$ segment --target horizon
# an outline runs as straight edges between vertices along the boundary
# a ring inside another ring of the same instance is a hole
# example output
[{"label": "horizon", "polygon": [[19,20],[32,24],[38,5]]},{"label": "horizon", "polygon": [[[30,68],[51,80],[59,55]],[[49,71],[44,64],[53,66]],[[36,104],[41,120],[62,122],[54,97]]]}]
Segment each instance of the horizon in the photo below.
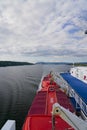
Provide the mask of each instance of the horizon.
[{"label": "horizon", "polygon": [[1,61],[0,59],[0,63],[3,62],[11,62],[16,63],[14,62],[21,63],[25,63],[38,64],[80,64],[78,63],[83,64],[85,64],[86,63],[87,65],[87,62],[66,62],[68,61],[64,62],[56,62],[58,61],[52,62],[44,62],[42,61],[38,62],[34,62],[22,61],[11,61],[5,60]]}]

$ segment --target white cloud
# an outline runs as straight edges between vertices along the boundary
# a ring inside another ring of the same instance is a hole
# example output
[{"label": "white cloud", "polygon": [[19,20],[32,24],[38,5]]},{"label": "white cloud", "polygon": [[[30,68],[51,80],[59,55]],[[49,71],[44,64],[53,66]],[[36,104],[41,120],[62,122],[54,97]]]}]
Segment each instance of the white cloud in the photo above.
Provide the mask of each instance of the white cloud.
[{"label": "white cloud", "polygon": [[39,59],[40,60],[46,60],[45,56],[49,57],[50,60],[50,56],[52,61],[62,59],[63,60],[63,56],[68,58],[64,59],[65,60],[71,60],[71,57],[80,57],[79,60],[84,60],[87,55],[87,36],[83,34],[86,28],[87,30],[87,19],[86,12],[87,14],[87,9],[86,4],[87,6],[87,1],[85,0],[66,0],[68,1],[63,0],[57,1],[59,0],[31,0],[33,1],[27,0],[14,0],[16,1],[11,0],[7,0],[5,1],[1,0],[0,3],[0,59],[6,60],[7,59],[18,60],[35,61]]}]

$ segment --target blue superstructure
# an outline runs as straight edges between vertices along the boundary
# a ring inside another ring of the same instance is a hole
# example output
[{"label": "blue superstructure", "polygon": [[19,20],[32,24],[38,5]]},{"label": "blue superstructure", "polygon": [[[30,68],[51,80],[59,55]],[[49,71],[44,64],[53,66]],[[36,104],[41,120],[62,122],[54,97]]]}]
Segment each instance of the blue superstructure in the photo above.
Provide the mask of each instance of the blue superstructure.
[{"label": "blue superstructure", "polygon": [[78,79],[74,77],[69,73],[61,73],[61,75],[67,82],[70,86],[70,91],[72,95],[72,96],[75,100],[77,104],[79,104],[81,109],[85,114],[87,117],[87,84]]}]

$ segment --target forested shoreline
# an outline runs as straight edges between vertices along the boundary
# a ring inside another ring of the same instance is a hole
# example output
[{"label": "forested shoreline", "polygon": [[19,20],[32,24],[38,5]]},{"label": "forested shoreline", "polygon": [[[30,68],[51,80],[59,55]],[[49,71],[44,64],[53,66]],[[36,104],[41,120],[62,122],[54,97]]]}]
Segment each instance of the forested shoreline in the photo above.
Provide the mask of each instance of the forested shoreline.
[{"label": "forested shoreline", "polygon": [[0,67],[13,66],[28,65],[35,65],[33,63],[23,62],[10,61],[0,61]]}]

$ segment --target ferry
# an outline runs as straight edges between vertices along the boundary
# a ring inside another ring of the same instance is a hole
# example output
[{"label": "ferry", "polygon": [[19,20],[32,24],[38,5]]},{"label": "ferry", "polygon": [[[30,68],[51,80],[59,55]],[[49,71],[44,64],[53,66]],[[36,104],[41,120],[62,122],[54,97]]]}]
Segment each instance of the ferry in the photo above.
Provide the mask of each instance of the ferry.
[{"label": "ferry", "polygon": [[87,67],[74,67],[70,69],[70,73],[62,73],[60,74],[65,81],[67,82],[67,86],[68,86],[67,88],[69,96],[71,99],[74,105],[76,110],[78,111],[78,109],[81,115],[84,120],[87,120]]},{"label": "ferry", "polygon": [[[69,96],[70,96],[68,92],[70,92],[71,91],[66,91],[65,87],[61,87],[56,81],[56,79],[60,79],[60,77],[64,77],[63,73],[62,72],[61,76],[56,73],[50,72],[50,73],[42,77],[41,83],[38,91],[37,92],[33,102],[30,108],[24,123],[22,129],[23,130],[58,130],[87,130],[87,122],[80,118],[76,115],[76,110]],[[69,90],[69,87],[68,88]]]}]

